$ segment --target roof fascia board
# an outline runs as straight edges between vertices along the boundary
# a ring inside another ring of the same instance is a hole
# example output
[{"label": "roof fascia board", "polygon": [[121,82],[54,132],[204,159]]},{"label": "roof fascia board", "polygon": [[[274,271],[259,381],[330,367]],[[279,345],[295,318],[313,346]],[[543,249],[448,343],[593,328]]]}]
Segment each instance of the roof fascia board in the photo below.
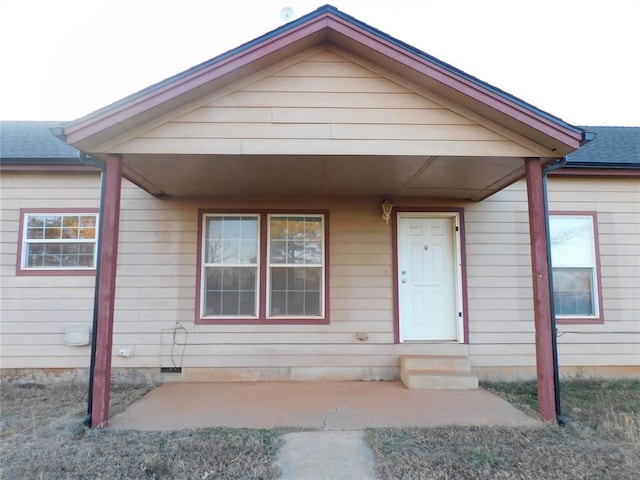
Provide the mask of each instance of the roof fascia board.
[{"label": "roof fascia board", "polygon": [[100,172],[95,168],[84,165],[82,165],[67,163],[60,163],[50,164],[42,162],[34,162],[29,163],[22,162],[18,163],[0,163],[0,171],[3,172],[24,172],[22,173],[61,172],[67,173],[76,172]]},{"label": "roof fascia board", "polygon": [[0,165],[82,165],[82,163],[78,157],[33,157],[29,158],[0,158]]},{"label": "roof fascia board", "polygon": [[640,178],[640,168],[627,167],[611,168],[607,168],[601,167],[597,168],[591,167],[577,167],[568,168],[566,164],[563,168],[556,170],[550,174],[551,176],[566,177],[601,177],[624,178]]}]

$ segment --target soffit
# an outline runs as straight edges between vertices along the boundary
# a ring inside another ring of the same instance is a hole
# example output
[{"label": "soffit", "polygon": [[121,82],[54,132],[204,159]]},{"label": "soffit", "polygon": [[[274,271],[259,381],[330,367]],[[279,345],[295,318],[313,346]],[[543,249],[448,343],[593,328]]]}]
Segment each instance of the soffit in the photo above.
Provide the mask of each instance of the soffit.
[{"label": "soffit", "polygon": [[480,200],[521,178],[524,172],[524,161],[518,157],[439,157],[378,155],[374,156],[341,156],[303,155],[291,156],[269,155],[162,155],[131,154],[126,156],[125,176],[156,196],[230,197],[279,195],[283,197],[304,196],[340,196],[367,195],[445,198]]}]

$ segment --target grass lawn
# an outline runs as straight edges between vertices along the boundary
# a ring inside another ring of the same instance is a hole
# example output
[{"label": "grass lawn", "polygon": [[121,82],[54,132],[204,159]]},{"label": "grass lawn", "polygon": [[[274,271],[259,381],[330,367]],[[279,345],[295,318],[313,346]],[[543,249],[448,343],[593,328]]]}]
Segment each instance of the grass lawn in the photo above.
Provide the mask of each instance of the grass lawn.
[{"label": "grass lawn", "polygon": [[[46,385],[3,383],[1,387],[0,436],[1,445],[0,476],[3,480],[20,479],[267,479],[278,478],[278,471],[274,464],[284,430],[214,428],[168,432],[143,432],[105,429],[89,430],[82,426],[86,405],[86,387],[75,385]],[[378,479],[637,479],[640,471],[640,381],[563,381],[563,404],[567,425],[563,428],[547,425],[538,428],[458,427],[387,429],[369,429],[366,434],[375,456]],[[517,406],[535,415],[536,391],[534,384],[490,384],[483,386],[504,397]],[[111,414],[117,414],[149,389],[116,385],[112,390]]]},{"label": "grass lawn", "polygon": [[[538,428],[478,427],[453,427],[398,429],[371,429],[367,431],[367,438],[374,452],[378,477],[384,479],[604,479],[640,479],[640,381],[618,381],[574,380],[561,383],[563,411],[567,426],[544,425]],[[483,385],[533,416],[537,413],[536,383],[495,383]]]},{"label": "grass lawn", "polygon": [[[0,477],[4,480],[123,479],[196,479],[200,480],[225,479],[277,479],[278,471],[274,465],[282,431],[276,430],[257,430],[223,428],[186,430],[170,432],[147,432],[104,429],[86,429],[82,424],[86,411],[87,386],[69,385],[23,385],[3,383],[0,391],[1,397],[0,433],[1,447]],[[145,394],[150,389],[127,386],[113,386],[110,407],[112,415],[120,412],[128,405]]]}]

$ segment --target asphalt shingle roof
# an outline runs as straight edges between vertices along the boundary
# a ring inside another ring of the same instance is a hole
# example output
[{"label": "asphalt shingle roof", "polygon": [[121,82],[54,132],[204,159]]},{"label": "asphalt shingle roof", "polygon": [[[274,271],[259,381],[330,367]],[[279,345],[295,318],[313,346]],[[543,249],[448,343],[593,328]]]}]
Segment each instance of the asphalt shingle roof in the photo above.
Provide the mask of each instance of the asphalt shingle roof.
[{"label": "asphalt shingle roof", "polygon": [[62,126],[64,122],[50,121],[0,121],[0,158],[4,160],[39,159],[54,161],[54,159],[64,160],[79,159],[79,154],[78,150],[52,135],[49,128]]},{"label": "asphalt shingle roof", "polygon": [[583,126],[583,130],[596,133],[596,138],[567,156],[567,166],[600,167],[609,168],[613,166],[624,167],[640,167],[640,127]]},{"label": "asphalt shingle roof", "polygon": [[[62,126],[64,122],[48,121],[0,121],[0,159],[17,161],[24,160],[41,160],[37,163],[53,163],[57,161],[72,160],[77,162],[79,158],[79,151],[52,135],[50,128]],[[567,167],[606,168],[640,168],[640,127],[602,127],[584,126],[583,129],[597,134],[596,138],[567,157]]]}]

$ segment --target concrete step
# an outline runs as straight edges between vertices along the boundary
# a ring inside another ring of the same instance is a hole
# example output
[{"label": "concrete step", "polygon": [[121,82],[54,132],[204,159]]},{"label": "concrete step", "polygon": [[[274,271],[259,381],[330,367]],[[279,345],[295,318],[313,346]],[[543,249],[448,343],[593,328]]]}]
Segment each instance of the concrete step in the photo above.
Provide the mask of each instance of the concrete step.
[{"label": "concrete step", "polygon": [[407,388],[412,389],[478,389],[478,378],[471,373],[471,363],[468,357],[458,356],[443,356],[430,355],[426,356],[401,356],[401,379]]},{"label": "concrete step", "polygon": [[460,373],[438,372],[419,371],[401,372],[401,379],[408,389],[425,389],[442,390],[446,389],[457,390],[463,390],[478,389],[478,379],[475,375]]},{"label": "concrete step", "polygon": [[460,356],[452,356],[430,355],[426,356],[401,356],[401,371],[437,371],[457,373],[465,373],[469,374],[471,371],[471,363],[468,357]]}]

